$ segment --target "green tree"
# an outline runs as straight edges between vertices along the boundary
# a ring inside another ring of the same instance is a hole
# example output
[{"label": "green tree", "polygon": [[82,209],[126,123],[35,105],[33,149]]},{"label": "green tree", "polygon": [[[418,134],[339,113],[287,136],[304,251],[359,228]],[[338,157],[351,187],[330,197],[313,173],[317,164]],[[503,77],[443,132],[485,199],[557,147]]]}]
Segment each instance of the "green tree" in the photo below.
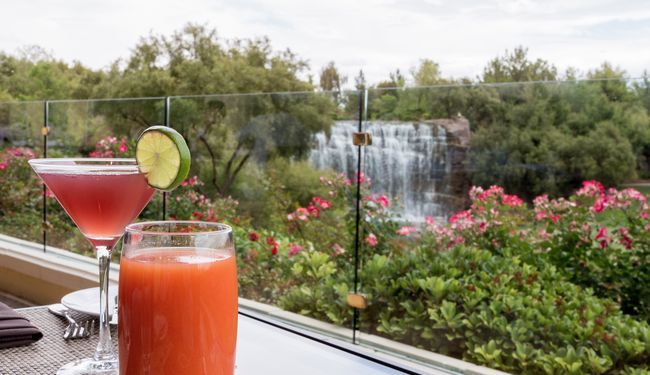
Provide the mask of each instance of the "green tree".
[{"label": "green tree", "polygon": [[557,79],[557,68],[545,60],[539,59],[531,62],[528,57],[528,49],[518,45],[511,54],[507,50],[505,56],[495,58],[489,61],[484,70],[481,81],[485,83],[514,82],[545,81],[553,81]]},{"label": "green tree", "polygon": [[418,67],[411,70],[412,75],[416,86],[432,86],[444,82],[441,75],[439,64],[429,59],[421,59]]},{"label": "green tree", "polygon": [[[169,37],[150,35],[139,42],[122,70],[119,63],[114,64],[107,78],[96,90],[110,97],[135,97],[232,93],[314,91],[311,83],[301,80],[298,76],[307,68],[307,64],[290,51],[275,52],[266,38],[246,40],[221,41],[215,31],[202,26],[191,24]],[[218,95],[202,98],[178,98],[173,100],[171,124],[184,135],[198,161],[194,163],[195,172],[203,175],[220,194],[227,195],[231,192],[238,176],[251,161],[264,162],[279,156],[298,159],[306,157],[311,135],[319,131],[329,131],[335,107],[331,95],[278,93],[243,96]],[[133,105],[112,106],[106,116],[129,120],[123,126],[147,126],[160,117],[162,102],[144,107],[140,102]]]},{"label": "green tree", "polygon": [[325,91],[331,91],[340,93],[342,91],[342,87],[347,81],[347,77],[341,75],[333,60],[326,65],[326,66],[321,69],[320,76],[320,88]]},{"label": "green tree", "polygon": [[77,62],[71,65],[53,58],[39,47],[34,46],[24,49],[21,53],[23,57],[16,57],[0,52],[0,91],[4,91],[13,98],[18,100],[69,99],[82,99],[91,97],[94,86],[100,83],[104,77],[104,73],[100,71],[94,71]]},{"label": "green tree", "polygon": [[334,62],[332,60],[324,67],[321,70],[319,79],[320,83],[320,88],[325,91],[331,92],[334,97],[335,103],[345,105],[344,101],[343,90],[342,86],[347,82],[347,77],[342,75],[337,68]]}]

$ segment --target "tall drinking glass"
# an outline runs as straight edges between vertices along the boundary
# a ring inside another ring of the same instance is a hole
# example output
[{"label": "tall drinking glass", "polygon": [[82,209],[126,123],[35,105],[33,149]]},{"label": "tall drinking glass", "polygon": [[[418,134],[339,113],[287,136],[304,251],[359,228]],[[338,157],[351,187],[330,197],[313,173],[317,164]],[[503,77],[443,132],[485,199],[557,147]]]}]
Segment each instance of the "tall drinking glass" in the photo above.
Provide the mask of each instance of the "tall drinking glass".
[{"label": "tall drinking glass", "polygon": [[77,374],[116,374],[118,370],[117,357],[114,353],[110,335],[108,305],[109,267],[112,248],[123,234],[126,225],[135,219],[151,199],[154,191],[147,183],[144,175],[139,172],[135,159],[56,158],[28,160],[31,166],[56,197],[58,201],[82,233],[95,248],[99,264],[100,302],[100,323],[99,342],[93,357],[79,360],[67,364],[58,371],[58,375]]},{"label": "tall drinking glass", "polygon": [[188,221],[163,221],[132,224],[127,226],[121,255],[118,312],[120,375],[155,374],[187,374],[234,374],[237,328],[237,275],[232,228],[223,224]]}]

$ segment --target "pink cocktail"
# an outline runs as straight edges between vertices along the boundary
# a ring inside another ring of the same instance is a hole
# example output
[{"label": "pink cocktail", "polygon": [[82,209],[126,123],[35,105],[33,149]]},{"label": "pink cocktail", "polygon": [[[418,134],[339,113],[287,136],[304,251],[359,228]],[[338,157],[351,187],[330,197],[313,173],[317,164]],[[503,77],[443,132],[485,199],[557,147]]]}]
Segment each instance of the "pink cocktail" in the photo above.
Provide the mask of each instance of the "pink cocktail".
[{"label": "pink cocktail", "polygon": [[54,194],[61,205],[87,239],[95,246],[113,246],[122,235],[125,227],[138,215],[150,200],[154,191],[147,183],[143,176],[138,173],[107,174],[59,173],[43,172],[38,174]]},{"label": "pink cocktail", "polygon": [[118,360],[113,350],[108,323],[108,288],[110,257],[113,246],[123,234],[127,224],[134,220],[150,200],[154,192],[148,185],[144,175],[140,173],[134,159],[102,159],[82,158],[64,159],[33,159],[28,162],[55,196],[63,208],[88,240],[95,247],[99,264],[100,298],[100,332],[99,343],[93,357],[72,362],[61,368],[57,374],[118,374]]}]

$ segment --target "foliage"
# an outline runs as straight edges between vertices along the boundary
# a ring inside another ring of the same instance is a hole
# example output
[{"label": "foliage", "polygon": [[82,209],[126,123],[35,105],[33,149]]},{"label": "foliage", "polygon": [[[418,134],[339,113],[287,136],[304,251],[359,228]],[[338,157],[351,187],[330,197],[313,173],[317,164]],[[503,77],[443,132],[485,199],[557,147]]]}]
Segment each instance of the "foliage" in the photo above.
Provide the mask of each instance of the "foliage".
[{"label": "foliage", "polygon": [[474,247],[458,246],[449,252],[439,253],[421,246],[399,257],[377,256],[363,269],[364,288],[372,302],[371,307],[362,312],[361,321],[366,323],[366,329],[430,350],[458,357],[490,367],[518,373],[602,373],[620,368],[625,364],[645,364],[650,358],[650,327],[621,314],[614,303],[594,297],[591,293],[565,281],[556,269],[548,265],[540,268],[529,265],[516,256],[504,257]]},{"label": "foliage", "polygon": [[[41,242],[43,227],[42,217],[43,201],[43,189],[40,180],[26,161],[38,156],[37,151],[26,147],[9,147],[0,151],[0,223],[1,233],[19,237],[28,240]],[[60,207],[53,194],[47,189],[45,199],[45,203],[49,212],[48,221],[45,225],[48,236],[48,245],[71,249],[81,253],[91,250],[88,244],[78,232],[74,224]]]},{"label": "foliage", "polygon": [[545,60],[539,59],[531,62],[528,58],[528,49],[518,45],[511,54],[507,50],[505,56],[496,58],[489,61],[483,72],[482,81],[487,83],[508,82],[550,81],[557,80],[557,68]]},{"label": "foliage", "polygon": [[461,243],[470,244],[504,256],[516,255],[536,266],[546,263],[553,264],[569,280],[584,287],[593,289],[598,296],[610,298],[620,304],[625,313],[636,315],[645,320],[650,320],[650,276],[650,232],[649,210],[646,196],[633,189],[618,190],[611,188],[606,191],[599,182],[586,181],[581,189],[568,199],[549,199],[547,194],[535,198],[533,207],[529,210],[518,197],[504,193],[502,188],[494,186],[486,190],[474,187],[470,193],[472,204],[469,210],[458,213],[451,217],[449,226],[430,222],[422,233],[421,243],[440,249],[448,248]]}]

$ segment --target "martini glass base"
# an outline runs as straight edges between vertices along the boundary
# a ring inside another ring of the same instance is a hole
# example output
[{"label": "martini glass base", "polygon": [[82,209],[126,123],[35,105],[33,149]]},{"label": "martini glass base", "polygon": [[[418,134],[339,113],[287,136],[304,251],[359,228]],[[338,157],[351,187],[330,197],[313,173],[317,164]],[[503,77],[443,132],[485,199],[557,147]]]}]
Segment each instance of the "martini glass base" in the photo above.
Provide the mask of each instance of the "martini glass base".
[{"label": "martini glass base", "polygon": [[97,361],[92,358],[87,358],[68,363],[58,370],[57,375],[117,375],[119,372],[119,365],[117,360],[101,361]]}]

